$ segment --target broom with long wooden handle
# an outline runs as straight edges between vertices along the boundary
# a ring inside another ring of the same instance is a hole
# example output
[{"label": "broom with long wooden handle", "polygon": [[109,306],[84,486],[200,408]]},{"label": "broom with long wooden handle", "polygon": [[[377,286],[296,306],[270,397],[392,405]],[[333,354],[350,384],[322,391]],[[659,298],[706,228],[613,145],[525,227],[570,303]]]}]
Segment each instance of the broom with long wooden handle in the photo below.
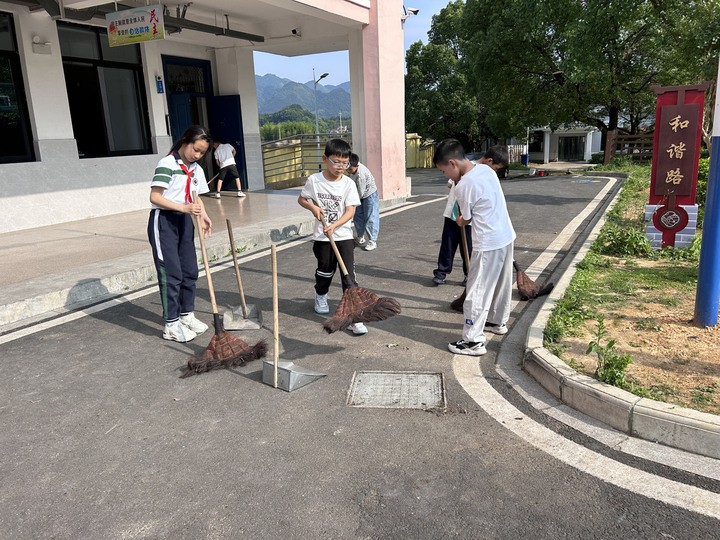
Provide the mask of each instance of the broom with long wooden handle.
[{"label": "broom with long wooden handle", "polygon": [[[332,235],[327,235],[344,277],[348,282],[349,286],[345,289],[335,314],[323,323],[323,328],[329,333],[345,329],[351,324],[361,322],[371,322],[384,320],[401,312],[401,307],[397,300],[389,297],[379,297],[367,289],[351,285],[348,271],[343,261]],[[320,217],[323,227],[327,227],[324,216],[320,213]]]},{"label": "broom with long wooden handle", "polygon": [[[188,362],[186,369],[180,377],[183,378],[217,369],[241,366],[252,360],[265,356],[268,347],[264,340],[259,342],[254,346],[250,345],[224,330],[218,311],[203,232],[198,216],[194,216],[195,223],[200,241],[203,261],[205,267],[213,313],[215,333],[205,351],[200,355],[194,355]],[[194,203],[196,201],[197,193],[193,192],[192,197]]]},{"label": "broom with long wooden handle", "polygon": [[[461,228],[461,236],[462,246],[465,262],[469,274],[470,262],[469,251],[467,242],[466,233],[466,225]],[[460,297],[452,301],[450,307],[456,311],[463,312],[463,305],[466,298],[467,284]]]}]

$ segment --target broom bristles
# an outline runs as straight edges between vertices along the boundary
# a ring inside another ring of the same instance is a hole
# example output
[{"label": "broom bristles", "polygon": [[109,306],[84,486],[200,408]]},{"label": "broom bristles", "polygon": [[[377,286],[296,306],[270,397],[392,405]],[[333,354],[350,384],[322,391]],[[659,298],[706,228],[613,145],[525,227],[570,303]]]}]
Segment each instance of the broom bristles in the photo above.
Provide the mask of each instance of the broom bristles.
[{"label": "broom bristles", "polygon": [[466,289],[463,289],[461,296],[460,296],[451,302],[450,307],[451,309],[459,312],[463,312],[463,305],[466,298]]},{"label": "broom bristles", "polygon": [[252,346],[243,341],[224,330],[222,330],[214,335],[205,351],[200,355],[194,355],[188,362],[186,369],[179,378],[183,378],[217,369],[243,366],[250,361],[264,357],[267,351],[267,343],[263,340]]},{"label": "broom bristles", "polygon": [[370,291],[359,287],[352,287],[346,289],[335,313],[332,317],[324,321],[323,327],[327,333],[333,333],[337,331],[346,329],[351,324],[361,322],[372,322],[384,320],[401,312],[401,307],[398,301],[390,297],[379,297]]}]

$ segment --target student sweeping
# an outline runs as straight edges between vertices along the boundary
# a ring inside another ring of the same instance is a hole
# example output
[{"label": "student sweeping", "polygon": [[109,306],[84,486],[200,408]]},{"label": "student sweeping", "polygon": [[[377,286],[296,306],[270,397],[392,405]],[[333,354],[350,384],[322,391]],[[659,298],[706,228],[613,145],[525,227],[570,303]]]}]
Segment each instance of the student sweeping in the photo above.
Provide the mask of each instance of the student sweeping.
[{"label": "student sweeping", "polygon": [[221,198],[222,185],[225,179],[228,175],[234,180],[238,190],[237,197],[246,197],[242,191],[240,178],[235,159],[236,151],[232,145],[218,141],[214,141],[213,144],[214,147],[215,161],[220,170],[217,177],[215,198]]},{"label": "student sweeping", "polygon": [[204,156],[213,142],[206,128],[195,125],[187,129],[171,149],[170,154],[158,162],[151,184],[150,202],[152,207],[148,225],[148,235],[157,272],[164,317],[166,322],[163,334],[164,339],[187,343],[209,327],[194,317],[194,309],[198,264],[194,242],[194,216],[198,217],[205,237],[210,236],[212,223],[205,210],[202,200],[198,196],[193,202],[192,192],[203,194],[209,191],[204,172],[197,162]]},{"label": "student sweeping", "polygon": [[[357,286],[354,268],[354,244],[351,223],[356,208],[360,203],[357,188],[353,181],[342,173],[348,168],[351,151],[350,144],[340,139],[333,139],[327,142],[322,160],[325,166],[324,170],[309,177],[298,199],[298,204],[311,211],[316,220],[313,235],[313,252],[317,260],[317,267],[315,273],[315,295],[314,308],[317,313],[329,313],[328,292],[334,275],[338,267],[338,262],[328,238],[332,236],[349,274],[346,279],[341,277],[343,291],[352,286]],[[368,330],[363,323],[353,323],[349,327],[355,335],[365,334]],[[322,223],[321,216],[325,217],[326,227]]]},{"label": "student sweeping", "polygon": [[435,165],[451,180],[456,184],[456,195],[460,213],[456,220],[459,227],[463,227],[472,222],[472,235],[473,251],[471,257],[466,289],[466,299],[463,305],[465,322],[461,339],[448,345],[450,352],[478,357],[486,353],[484,330],[500,335],[507,332],[506,323],[510,315],[512,288],[513,256],[513,243],[516,236],[508,213],[505,199],[496,172],[508,164],[507,151],[502,147],[493,147],[486,152],[483,164],[476,164],[466,158],[464,150],[460,142],[454,139],[446,139],[438,145],[433,160]]}]

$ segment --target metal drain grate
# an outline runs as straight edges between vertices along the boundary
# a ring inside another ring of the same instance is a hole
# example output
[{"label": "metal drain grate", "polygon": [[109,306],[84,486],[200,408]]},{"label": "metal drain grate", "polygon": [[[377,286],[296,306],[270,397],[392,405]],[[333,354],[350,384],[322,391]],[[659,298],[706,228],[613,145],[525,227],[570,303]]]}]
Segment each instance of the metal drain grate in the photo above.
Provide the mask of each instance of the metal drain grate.
[{"label": "metal drain grate", "polygon": [[360,371],[354,373],[346,405],[360,407],[432,409],[446,407],[445,383],[443,373],[416,372]]}]

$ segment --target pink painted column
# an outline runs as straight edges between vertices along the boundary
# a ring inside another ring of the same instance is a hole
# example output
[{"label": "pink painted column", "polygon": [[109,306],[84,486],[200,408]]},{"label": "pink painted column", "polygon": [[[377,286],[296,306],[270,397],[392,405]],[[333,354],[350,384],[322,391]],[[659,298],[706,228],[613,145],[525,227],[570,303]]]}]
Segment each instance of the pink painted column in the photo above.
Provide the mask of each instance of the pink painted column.
[{"label": "pink painted column", "polygon": [[362,67],[363,93],[360,99],[364,110],[360,113],[364,121],[364,140],[353,145],[360,150],[359,156],[376,178],[380,200],[406,196],[405,166],[404,87],[404,50],[402,22],[403,0],[372,0],[369,24],[362,29]]}]

